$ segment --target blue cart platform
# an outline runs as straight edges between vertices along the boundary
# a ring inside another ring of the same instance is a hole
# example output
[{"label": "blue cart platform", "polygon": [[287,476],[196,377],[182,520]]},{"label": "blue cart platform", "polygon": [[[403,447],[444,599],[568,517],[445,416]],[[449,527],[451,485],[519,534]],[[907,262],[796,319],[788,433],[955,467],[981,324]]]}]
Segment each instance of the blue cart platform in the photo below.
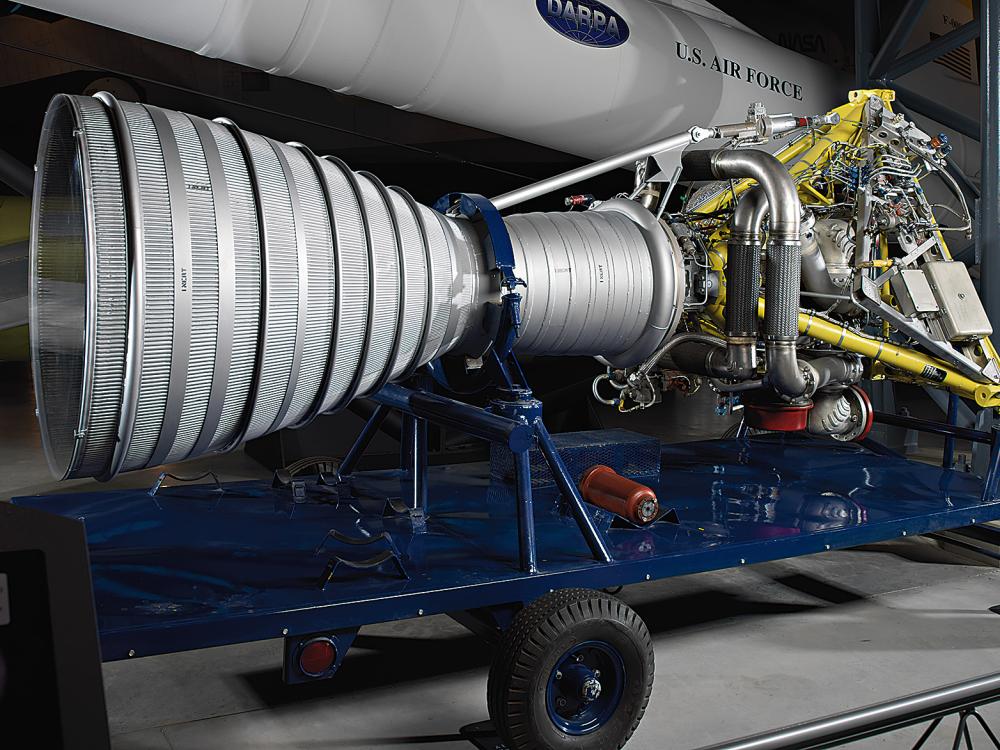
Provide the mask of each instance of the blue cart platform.
[{"label": "blue cart platform", "polygon": [[648,527],[636,527],[588,505],[595,526],[611,554],[611,562],[595,560],[574,518],[565,510],[556,486],[536,486],[533,493],[538,572],[524,571],[519,562],[519,538],[514,490],[491,476],[489,463],[430,467],[427,515],[416,523],[410,514],[392,512],[392,504],[408,492],[405,472],[360,472],[338,487],[313,482],[290,489],[262,482],[164,487],[155,494],[140,490],[18,498],[15,502],[83,520],[87,532],[103,658],[113,660],[277,637],[289,643],[316,632],[353,634],[363,624],[448,612],[493,611],[530,601],[551,590],[572,587],[596,589],[812,553],[1000,519],[1000,507],[976,476],[908,460],[872,445],[842,444],[785,434],[662,446],[660,476],[649,480],[668,515]]}]

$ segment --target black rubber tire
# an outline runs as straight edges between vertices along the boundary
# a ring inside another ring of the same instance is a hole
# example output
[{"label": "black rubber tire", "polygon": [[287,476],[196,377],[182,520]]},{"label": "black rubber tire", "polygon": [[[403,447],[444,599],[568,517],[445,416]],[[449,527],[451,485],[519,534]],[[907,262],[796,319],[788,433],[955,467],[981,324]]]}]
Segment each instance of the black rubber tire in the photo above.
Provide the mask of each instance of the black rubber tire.
[{"label": "black rubber tire", "polygon": [[[653,683],[654,657],[650,635],[642,619],[622,601],[604,592],[585,589],[563,589],[546,594],[520,611],[502,638],[490,670],[487,691],[489,713],[496,731],[510,750],[606,750],[623,747],[638,726],[649,700]],[[617,711],[599,728],[583,736],[566,734],[549,717],[546,707],[546,691],[549,677],[558,659],[575,644],[589,640],[605,641],[615,647],[624,662],[627,678]]]}]

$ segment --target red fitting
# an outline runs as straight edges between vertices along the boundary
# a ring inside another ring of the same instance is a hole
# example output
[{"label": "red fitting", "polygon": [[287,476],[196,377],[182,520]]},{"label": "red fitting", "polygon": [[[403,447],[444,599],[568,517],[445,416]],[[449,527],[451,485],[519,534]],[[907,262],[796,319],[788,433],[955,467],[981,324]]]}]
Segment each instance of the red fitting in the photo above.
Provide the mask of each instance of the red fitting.
[{"label": "red fitting", "polygon": [[812,402],[806,405],[794,405],[779,403],[746,404],[744,408],[746,421],[749,426],[754,428],[775,431],[784,431],[788,432],[804,430],[807,425],[809,412],[812,408]]},{"label": "red fitting", "polygon": [[874,421],[874,410],[868,395],[859,385],[854,385],[850,387],[858,393],[864,405],[864,412],[865,426],[861,433],[852,440],[855,442],[860,442],[866,439],[869,435],[873,427]]},{"label": "red fitting", "polygon": [[580,493],[586,501],[596,506],[615,513],[637,524],[646,524],[654,520],[660,511],[655,492],[650,488],[620,475],[611,468],[604,465],[596,465],[585,471],[579,485]]},{"label": "red fitting", "polygon": [[588,206],[594,202],[594,196],[591,194],[578,194],[576,195],[567,196],[564,200],[565,205],[569,207]]}]

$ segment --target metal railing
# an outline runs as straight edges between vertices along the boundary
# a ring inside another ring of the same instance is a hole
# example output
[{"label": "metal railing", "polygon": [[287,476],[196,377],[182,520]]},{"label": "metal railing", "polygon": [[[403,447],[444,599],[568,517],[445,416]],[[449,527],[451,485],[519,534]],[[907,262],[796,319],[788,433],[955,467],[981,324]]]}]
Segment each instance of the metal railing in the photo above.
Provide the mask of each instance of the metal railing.
[{"label": "metal railing", "polygon": [[980,706],[1000,701],[1000,672],[878,704],[700,749],[705,750],[817,750],[845,745],[866,738],[929,722],[928,726],[912,749],[922,749],[949,715],[958,715],[958,724],[952,748],[958,750],[964,742],[968,750],[973,750],[972,737],[969,727],[972,721],[977,722],[995,749],[1000,750],[1000,740],[976,709]]}]

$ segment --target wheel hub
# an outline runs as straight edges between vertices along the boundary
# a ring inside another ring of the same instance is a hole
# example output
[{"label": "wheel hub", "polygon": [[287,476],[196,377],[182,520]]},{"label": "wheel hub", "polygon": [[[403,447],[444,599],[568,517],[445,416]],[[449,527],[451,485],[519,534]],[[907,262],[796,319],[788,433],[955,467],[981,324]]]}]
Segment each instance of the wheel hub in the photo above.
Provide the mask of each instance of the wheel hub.
[{"label": "wheel hub", "polygon": [[567,734],[576,735],[586,734],[599,728],[610,719],[618,707],[625,682],[624,662],[617,651],[608,642],[590,641],[578,645],[561,656],[551,674],[547,692],[547,702],[549,715],[555,725]]},{"label": "wheel hub", "polygon": [[589,677],[584,682],[581,691],[581,696],[584,702],[588,703],[596,699],[600,696],[602,688],[600,683],[595,677]]}]

